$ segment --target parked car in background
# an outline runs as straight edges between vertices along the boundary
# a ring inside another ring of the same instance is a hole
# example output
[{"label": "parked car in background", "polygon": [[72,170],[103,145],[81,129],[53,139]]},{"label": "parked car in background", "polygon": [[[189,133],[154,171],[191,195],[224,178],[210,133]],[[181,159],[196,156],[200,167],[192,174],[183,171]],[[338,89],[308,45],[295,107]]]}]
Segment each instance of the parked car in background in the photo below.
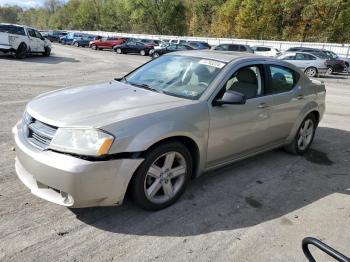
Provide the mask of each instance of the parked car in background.
[{"label": "parked car in background", "polygon": [[237,44],[220,44],[215,47],[214,50],[223,51],[232,51],[241,52],[254,53],[254,51],[249,45]]},{"label": "parked car in background", "polygon": [[49,56],[51,52],[51,42],[43,37],[39,31],[33,28],[27,26],[12,24],[0,23],[0,52],[5,53],[13,53],[17,59],[21,59],[25,58],[28,54],[37,53],[42,54],[45,56]]},{"label": "parked car in background", "polygon": [[163,48],[159,49],[154,49],[154,50],[151,55],[152,55],[153,58],[157,58],[162,55],[165,54],[177,51],[194,50],[194,48],[186,44],[169,44],[169,45]]},{"label": "parked car in background", "polygon": [[73,41],[76,39],[84,37],[87,34],[81,33],[75,33],[71,32],[66,35],[61,37],[60,39],[60,43],[64,45],[72,45]]},{"label": "parked car in background", "polygon": [[18,178],[34,195],[57,204],[71,208],[120,205],[128,191],[139,206],[149,210],[158,210],[174,204],[185,191],[190,181],[206,172],[273,149],[284,147],[287,151],[297,155],[305,154],[310,148],[318,125],[324,115],[326,90],[324,84],[316,80],[311,80],[293,65],[276,59],[239,53],[221,53],[201,50],[167,54],[144,65],[123,77],[103,84],[57,90],[40,95],[28,103],[22,118],[13,129],[16,156],[15,167]]},{"label": "parked car in background", "polygon": [[327,64],[327,58],[323,58],[314,54],[310,53],[302,52],[287,52],[277,57],[279,58],[278,59],[286,61],[294,65],[304,72],[308,77],[313,77],[326,74],[328,69]]},{"label": "parked car in background", "polygon": [[72,43],[72,45],[76,46],[77,47],[84,47],[89,46],[89,44],[90,42],[95,40],[96,38],[96,36],[92,35],[84,35],[83,37],[74,39]]},{"label": "parked car in background", "polygon": [[179,43],[183,44],[186,44],[187,42],[187,40],[181,39],[170,39],[169,42],[171,44],[181,44]]},{"label": "parked car in background", "polygon": [[120,45],[114,46],[113,50],[118,54],[139,53],[141,56],[149,55],[150,49],[151,51],[154,47],[153,45],[149,45],[141,42],[127,42]]},{"label": "parked car in background", "polygon": [[347,67],[346,62],[342,59],[339,58],[334,52],[322,49],[311,48],[307,47],[292,47],[287,50],[288,53],[290,49],[291,50],[296,50],[299,52],[306,52],[315,54],[319,52],[322,57],[322,55],[327,57],[327,67],[328,69],[327,74],[337,73],[341,73],[342,72],[347,71]]},{"label": "parked car in background", "polygon": [[152,39],[140,39],[138,40],[137,41],[137,42],[141,42],[148,45],[157,46],[161,43],[161,41]]},{"label": "parked car in background", "polygon": [[275,57],[281,54],[281,52],[276,48],[268,46],[253,46],[251,47],[255,54],[260,55],[271,57]]},{"label": "parked car in background", "polygon": [[199,41],[188,41],[186,44],[194,48],[195,49],[211,49],[211,47],[207,42]]},{"label": "parked car in background", "polygon": [[126,41],[122,38],[118,37],[102,37],[101,39],[90,41],[89,46],[90,47],[94,50],[113,49],[115,46],[123,44]]},{"label": "parked car in background", "polygon": [[52,42],[59,42],[61,37],[63,37],[67,35],[69,33],[62,31],[48,31],[46,36],[44,36]]}]

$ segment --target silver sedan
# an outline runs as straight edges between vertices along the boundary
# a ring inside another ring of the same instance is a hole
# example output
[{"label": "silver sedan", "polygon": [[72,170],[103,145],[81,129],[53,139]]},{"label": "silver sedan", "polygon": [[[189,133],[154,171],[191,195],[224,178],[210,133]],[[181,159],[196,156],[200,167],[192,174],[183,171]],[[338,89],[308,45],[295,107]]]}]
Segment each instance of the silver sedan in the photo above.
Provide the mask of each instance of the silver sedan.
[{"label": "silver sedan", "polygon": [[105,84],[63,89],[38,96],[28,104],[22,118],[13,129],[16,145],[16,171],[20,180],[36,195],[51,202],[70,207],[108,206],[121,204],[128,188],[137,204],[146,209],[157,210],[169,206],[181,196],[190,180],[208,171],[269,150],[282,147],[293,154],[304,154],[310,147],[318,124],[325,110],[325,87],[323,83],[310,79],[294,66],[281,60],[240,53],[209,51],[187,51],[165,55],[146,64],[122,78]]}]

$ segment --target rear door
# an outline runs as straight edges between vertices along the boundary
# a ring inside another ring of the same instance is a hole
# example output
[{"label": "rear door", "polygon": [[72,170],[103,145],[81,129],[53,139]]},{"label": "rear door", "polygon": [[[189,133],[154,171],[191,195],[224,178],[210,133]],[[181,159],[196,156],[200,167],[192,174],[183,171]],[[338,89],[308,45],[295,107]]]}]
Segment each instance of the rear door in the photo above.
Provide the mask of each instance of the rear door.
[{"label": "rear door", "polygon": [[304,70],[309,67],[312,66],[312,59],[310,55],[303,53],[296,53],[295,58],[295,65],[299,67],[300,69]]},{"label": "rear door", "polygon": [[303,88],[297,84],[300,76],[299,73],[287,67],[271,64],[266,66],[267,68],[267,82],[266,95],[272,95],[273,99],[271,131],[270,135],[273,137],[276,143],[284,141],[290,133],[295,122],[305,103],[304,98],[305,100]]}]

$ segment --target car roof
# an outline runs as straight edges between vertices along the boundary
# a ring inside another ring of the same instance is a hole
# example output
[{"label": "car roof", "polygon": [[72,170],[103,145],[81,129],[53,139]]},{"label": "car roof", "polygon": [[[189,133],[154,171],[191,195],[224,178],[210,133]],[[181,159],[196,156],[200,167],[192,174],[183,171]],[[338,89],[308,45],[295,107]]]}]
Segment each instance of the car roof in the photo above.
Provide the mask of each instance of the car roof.
[{"label": "car roof", "polygon": [[174,53],[170,53],[166,55],[172,55],[176,54],[177,55],[193,57],[207,59],[215,60],[223,62],[228,63],[239,58],[261,58],[268,59],[268,58],[261,56],[255,55],[250,53],[240,52],[225,51],[207,50],[193,50],[187,51],[178,51]]},{"label": "car roof", "polygon": [[20,27],[32,29],[33,29],[37,30],[34,28],[29,26],[17,24],[5,23],[0,23],[0,25],[10,25]]}]

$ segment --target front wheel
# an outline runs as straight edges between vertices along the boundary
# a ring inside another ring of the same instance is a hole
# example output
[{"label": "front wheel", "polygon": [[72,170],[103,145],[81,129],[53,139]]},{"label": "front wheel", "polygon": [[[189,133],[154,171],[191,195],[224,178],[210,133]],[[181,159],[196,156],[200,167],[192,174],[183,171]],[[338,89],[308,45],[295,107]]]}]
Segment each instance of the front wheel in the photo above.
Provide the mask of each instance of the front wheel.
[{"label": "front wheel", "polygon": [[94,50],[97,50],[97,46],[94,44],[92,46],[91,44],[91,48]]},{"label": "front wheel", "polygon": [[45,51],[43,52],[43,56],[47,57],[50,56],[51,52],[51,48],[49,47],[45,47]]},{"label": "front wheel", "polygon": [[301,155],[307,152],[311,145],[314,138],[315,133],[317,125],[317,122],[315,117],[313,114],[309,114],[303,121],[301,125],[298,130],[297,134],[293,140],[289,145],[285,146],[285,150],[288,152],[293,153],[291,154]]},{"label": "front wheel", "polygon": [[147,210],[159,210],[169,206],[175,202],[183,193],[189,181],[192,174],[192,158],[190,152],[183,144],[175,142],[163,144],[147,152],[145,160],[138,169],[135,174],[132,183],[132,193],[134,200],[138,205]]},{"label": "front wheel", "polygon": [[116,51],[117,54],[122,54],[122,52],[121,48],[117,48]]},{"label": "front wheel", "polygon": [[327,69],[328,67],[327,71],[328,76],[329,75],[333,74],[334,70],[332,66],[328,66]]},{"label": "front wheel", "polygon": [[75,47],[79,47],[79,42],[75,42],[74,45]]},{"label": "front wheel", "polygon": [[315,77],[317,74],[318,73],[316,68],[314,67],[310,67],[305,70],[305,74],[309,77]]},{"label": "front wheel", "polygon": [[146,55],[146,51],[144,50],[140,50],[140,54],[141,56],[145,56]]},{"label": "front wheel", "polygon": [[158,52],[154,52],[152,56],[154,58],[158,58],[160,56]]}]

